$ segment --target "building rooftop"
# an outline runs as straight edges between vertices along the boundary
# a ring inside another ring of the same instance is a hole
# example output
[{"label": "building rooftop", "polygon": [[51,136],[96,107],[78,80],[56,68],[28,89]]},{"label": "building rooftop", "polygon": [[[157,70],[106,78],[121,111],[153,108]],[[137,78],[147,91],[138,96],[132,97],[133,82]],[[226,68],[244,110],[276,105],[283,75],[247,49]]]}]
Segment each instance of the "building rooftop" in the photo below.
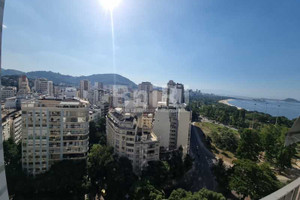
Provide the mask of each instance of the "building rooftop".
[{"label": "building rooftop", "polygon": [[59,103],[61,104],[59,105],[76,105],[74,106],[81,104],[79,103],[81,102],[77,101],[72,102],[74,101],[63,101]]},{"label": "building rooftop", "polygon": [[56,107],[75,106],[87,106],[89,103],[86,101],[76,98],[64,99],[51,97],[47,97],[47,98],[36,99],[32,99],[24,102],[22,102],[22,106],[25,107],[34,107],[32,106],[40,107],[38,106],[43,107],[47,106],[52,107]]},{"label": "building rooftop", "polygon": [[127,113],[125,113],[125,114],[114,111],[115,112],[112,112],[110,113],[120,121],[134,122],[132,121],[134,121],[134,117]]}]

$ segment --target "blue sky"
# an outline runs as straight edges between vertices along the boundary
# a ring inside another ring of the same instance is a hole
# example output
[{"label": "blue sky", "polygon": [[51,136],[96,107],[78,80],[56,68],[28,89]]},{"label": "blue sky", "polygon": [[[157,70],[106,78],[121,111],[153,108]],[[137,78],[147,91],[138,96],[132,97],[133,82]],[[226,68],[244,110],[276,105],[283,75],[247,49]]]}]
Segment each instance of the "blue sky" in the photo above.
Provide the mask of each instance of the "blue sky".
[{"label": "blue sky", "polygon": [[108,12],[102,8],[98,0],[6,0],[4,23],[6,27],[3,34],[3,67],[26,71],[41,70],[48,70],[73,75],[87,75],[101,73],[118,73],[138,83],[142,81],[150,81],[154,84],[159,85],[165,84],[171,79],[185,84],[186,88],[198,89],[223,94],[258,97],[284,98],[289,97],[300,98],[300,1],[279,1],[201,0],[123,0],[114,12],[115,46],[116,70],[113,69],[110,17]]}]

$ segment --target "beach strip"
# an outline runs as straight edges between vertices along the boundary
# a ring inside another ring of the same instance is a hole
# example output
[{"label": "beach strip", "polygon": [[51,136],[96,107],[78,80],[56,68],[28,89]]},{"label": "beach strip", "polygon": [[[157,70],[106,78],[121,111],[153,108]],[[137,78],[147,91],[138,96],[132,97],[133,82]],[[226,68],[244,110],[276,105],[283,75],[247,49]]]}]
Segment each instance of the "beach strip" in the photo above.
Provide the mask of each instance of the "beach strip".
[{"label": "beach strip", "polygon": [[229,103],[229,101],[232,101],[234,99],[224,99],[226,100],[222,100],[218,101],[218,102],[226,105],[235,107],[240,110],[243,108],[236,106]]}]

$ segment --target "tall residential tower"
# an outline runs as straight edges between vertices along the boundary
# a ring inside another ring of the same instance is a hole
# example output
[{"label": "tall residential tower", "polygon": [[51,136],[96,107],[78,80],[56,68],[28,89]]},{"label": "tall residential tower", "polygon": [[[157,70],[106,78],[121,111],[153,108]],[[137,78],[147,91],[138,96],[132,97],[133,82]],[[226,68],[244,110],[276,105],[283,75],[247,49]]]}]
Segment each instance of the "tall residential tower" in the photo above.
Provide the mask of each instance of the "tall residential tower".
[{"label": "tall residential tower", "polygon": [[152,114],[144,113],[135,114],[133,113],[125,113],[120,107],[110,111],[107,116],[107,123],[106,127],[107,139],[107,145],[114,147],[114,151],[117,155],[126,157],[132,161],[133,168],[136,173],[140,172],[142,168],[147,166],[148,162],[151,161],[159,160],[159,142],[155,134],[152,130],[152,122],[153,118]]},{"label": "tall residential tower", "polygon": [[41,99],[26,102],[22,104],[23,133],[22,146],[22,167],[30,174],[38,174],[47,171],[54,162],[67,159],[75,160],[78,159],[85,159],[87,155],[89,142],[89,124],[88,103],[84,101],[73,99],[64,100],[50,99]]}]

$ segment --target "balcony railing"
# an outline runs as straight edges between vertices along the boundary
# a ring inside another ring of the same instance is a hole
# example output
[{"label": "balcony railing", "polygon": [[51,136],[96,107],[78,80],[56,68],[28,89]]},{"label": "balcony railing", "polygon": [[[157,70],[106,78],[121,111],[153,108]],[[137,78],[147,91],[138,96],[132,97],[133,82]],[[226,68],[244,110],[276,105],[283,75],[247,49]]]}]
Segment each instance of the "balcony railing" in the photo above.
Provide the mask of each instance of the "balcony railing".
[{"label": "balcony railing", "polygon": [[261,199],[262,200],[299,200],[300,198],[300,176],[299,178],[282,188],[267,196]]}]

